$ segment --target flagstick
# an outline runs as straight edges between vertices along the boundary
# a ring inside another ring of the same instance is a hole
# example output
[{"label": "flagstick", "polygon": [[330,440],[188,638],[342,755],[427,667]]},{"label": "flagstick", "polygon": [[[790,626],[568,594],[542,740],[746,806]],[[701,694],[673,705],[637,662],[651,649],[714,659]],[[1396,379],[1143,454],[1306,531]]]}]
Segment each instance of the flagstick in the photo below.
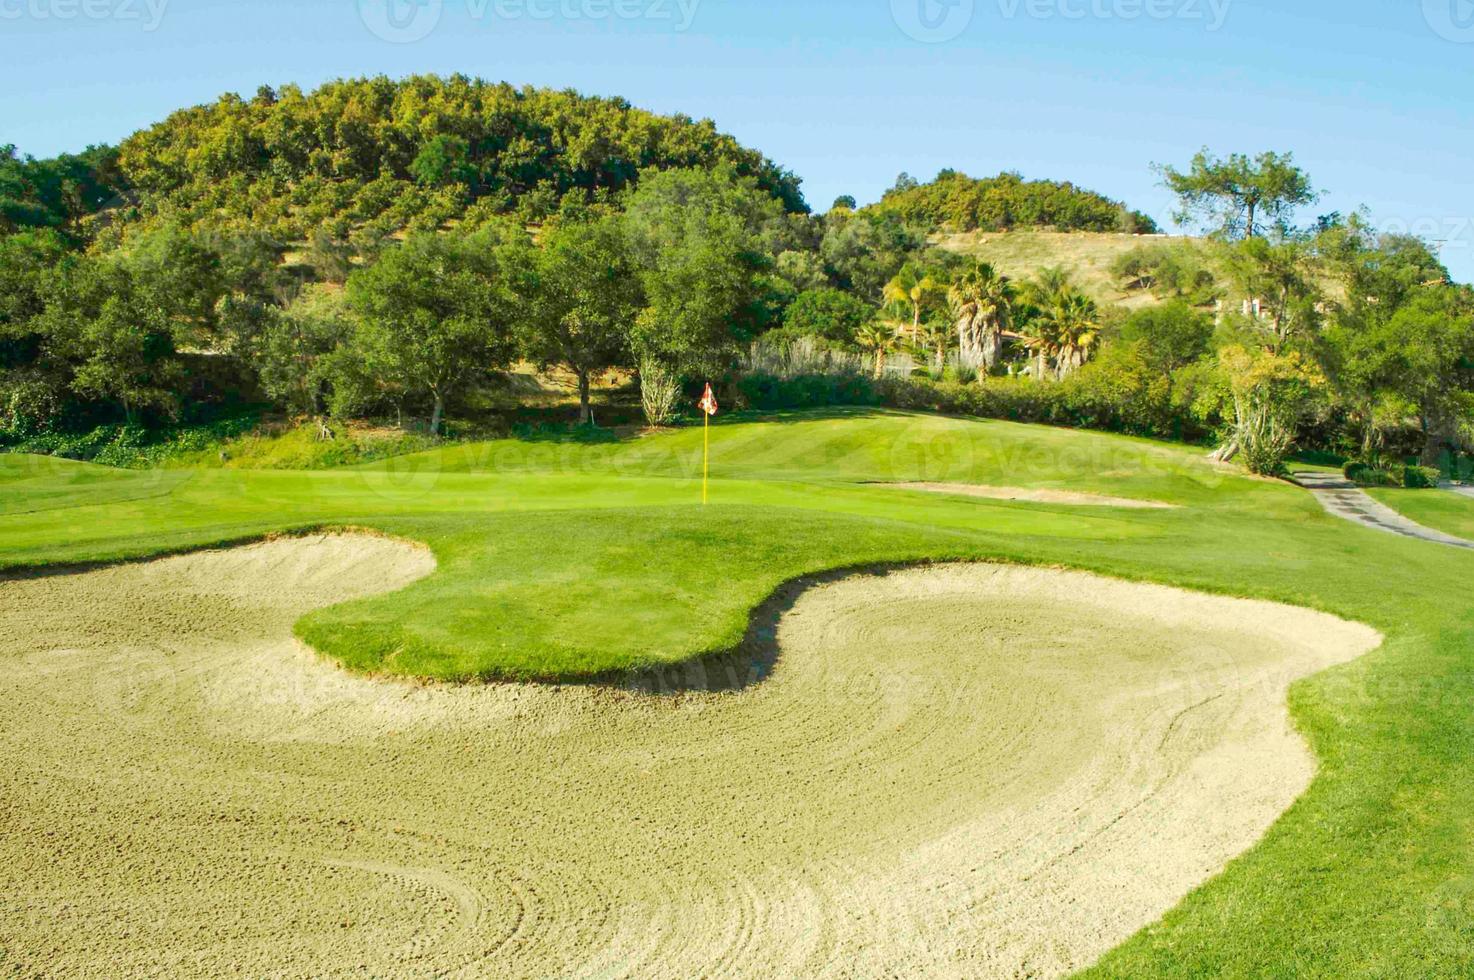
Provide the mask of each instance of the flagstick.
[{"label": "flagstick", "polygon": [[702,488],[702,503],[705,508],[708,503],[709,451],[709,433],[710,413],[703,407],[704,429],[703,479]]}]

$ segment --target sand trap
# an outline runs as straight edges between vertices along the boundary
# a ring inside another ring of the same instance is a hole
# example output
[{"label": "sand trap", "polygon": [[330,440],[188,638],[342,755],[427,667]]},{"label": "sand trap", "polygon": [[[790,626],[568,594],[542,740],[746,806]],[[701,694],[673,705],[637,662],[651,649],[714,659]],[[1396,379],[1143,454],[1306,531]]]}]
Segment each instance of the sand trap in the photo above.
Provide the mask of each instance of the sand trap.
[{"label": "sand trap", "polygon": [[1157,501],[1126,498],[1063,490],[984,486],[980,485],[935,483],[893,483],[877,485],[906,490],[1012,501],[1138,509],[1177,509],[1176,505]]},{"label": "sand trap", "polygon": [[740,693],[659,698],[597,689],[425,688],[351,678],[294,646],[289,625],[304,609],[399,586],[431,571],[426,552],[385,539],[333,537],[279,542],[68,576],[0,583],[0,964],[22,975],[435,975],[478,976],[913,975],[1052,976],[1086,964],[1160,915],[1253,842],[1310,782],[1314,761],[1286,718],[1285,689],[1295,679],[1375,648],[1375,631],[1319,614],[1055,571],[955,565],[848,579],[802,591],[776,631],[781,657],[769,679]]}]

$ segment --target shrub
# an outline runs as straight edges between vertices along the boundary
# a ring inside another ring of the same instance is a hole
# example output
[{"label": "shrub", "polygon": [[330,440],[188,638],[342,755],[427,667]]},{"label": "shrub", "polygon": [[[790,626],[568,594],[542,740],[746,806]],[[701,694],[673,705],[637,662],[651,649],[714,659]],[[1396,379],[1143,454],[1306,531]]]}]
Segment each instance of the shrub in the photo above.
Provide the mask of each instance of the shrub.
[{"label": "shrub", "polygon": [[1433,489],[1439,485],[1442,475],[1438,469],[1414,465],[1410,465],[1403,468],[1402,475],[1402,485],[1409,489]]},{"label": "shrub", "polygon": [[1443,475],[1438,469],[1414,465],[1397,466],[1390,469],[1360,461],[1352,461],[1345,465],[1343,472],[1347,479],[1359,486],[1370,487],[1398,487],[1410,489],[1432,489],[1439,485]]},{"label": "shrub", "polygon": [[675,416],[677,403],[681,395],[681,385],[678,377],[664,365],[654,358],[645,358],[641,361],[639,373],[642,407],[648,424],[657,427],[668,424]]},{"label": "shrub", "polygon": [[1389,471],[1361,461],[1353,461],[1347,463],[1343,469],[1344,476],[1351,482],[1359,486],[1370,487],[1397,487],[1402,482]]}]

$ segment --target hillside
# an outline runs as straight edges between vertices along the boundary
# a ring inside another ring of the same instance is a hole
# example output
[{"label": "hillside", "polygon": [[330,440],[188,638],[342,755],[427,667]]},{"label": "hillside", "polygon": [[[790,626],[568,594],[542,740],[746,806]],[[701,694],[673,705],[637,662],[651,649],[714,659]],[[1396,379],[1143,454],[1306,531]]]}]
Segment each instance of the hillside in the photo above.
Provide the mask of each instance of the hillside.
[{"label": "hillside", "polygon": [[1034,279],[1043,268],[1061,267],[1069,271],[1078,285],[1098,301],[1136,308],[1158,302],[1151,293],[1143,290],[1126,290],[1111,268],[1121,257],[1144,246],[1166,247],[1177,250],[1215,271],[1220,262],[1210,244],[1203,239],[1181,236],[1136,235],[1111,233],[1017,230],[1008,232],[943,233],[933,236],[932,243],[944,249],[977,258],[990,263],[1014,280]]},{"label": "hillside", "polygon": [[1159,231],[1153,218],[1125,204],[1067,181],[1025,178],[1016,172],[1003,172],[994,177],[977,179],[953,169],[942,170],[932,182],[922,184],[904,173],[873,209],[897,214],[909,223],[934,230],[969,231],[1005,231],[1020,228],[1050,228],[1061,231],[1117,232],[1129,234],[1149,234]]},{"label": "hillside", "polygon": [[508,213],[535,222],[571,202],[586,203],[626,189],[645,168],[727,167],[781,199],[790,211],[807,211],[796,177],[716,128],[712,121],[652,114],[621,99],[586,96],[574,91],[518,87],[460,76],[424,75],[395,80],[383,77],[332,81],[309,93],[295,86],[262,87],[252,99],[227,93],[211,104],[183,109],[124,140],[118,150],[118,168],[129,204],[108,217],[134,221],[161,218],[209,228],[265,233],[282,242],[306,240],[320,230],[340,239],[358,231],[379,239],[408,228],[434,228],[462,218]]}]

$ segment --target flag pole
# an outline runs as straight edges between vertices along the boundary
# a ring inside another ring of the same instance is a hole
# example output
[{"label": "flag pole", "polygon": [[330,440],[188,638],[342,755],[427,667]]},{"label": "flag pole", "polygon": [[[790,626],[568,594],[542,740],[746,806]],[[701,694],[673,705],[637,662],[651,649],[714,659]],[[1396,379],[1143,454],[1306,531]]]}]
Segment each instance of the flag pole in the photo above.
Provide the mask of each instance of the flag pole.
[{"label": "flag pole", "polygon": [[702,505],[706,506],[708,502],[709,456],[709,437],[710,415],[709,411],[703,410],[704,425],[703,430],[703,441],[704,445],[703,462]]}]

